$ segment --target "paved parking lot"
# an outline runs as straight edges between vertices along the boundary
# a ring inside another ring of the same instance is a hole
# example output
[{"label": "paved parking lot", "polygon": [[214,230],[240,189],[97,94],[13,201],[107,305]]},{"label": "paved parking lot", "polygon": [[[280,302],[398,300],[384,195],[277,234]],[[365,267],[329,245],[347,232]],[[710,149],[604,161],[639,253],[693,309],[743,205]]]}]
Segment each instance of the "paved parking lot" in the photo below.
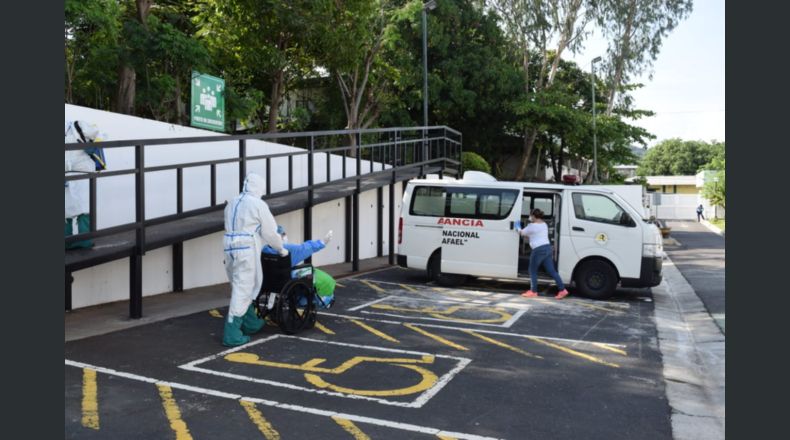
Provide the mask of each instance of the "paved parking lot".
[{"label": "paved parking lot", "polygon": [[320,313],[317,328],[290,337],[269,325],[248,344],[229,350],[221,346],[223,308],[66,343],[65,350],[65,429],[67,438],[264,438],[269,439],[462,438],[581,438],[622,439],[671,438],[670,409],[666,399],[649,290],[622,290],[611,301],[594,301],[572,296],[560,301],[549,295],[528,300],[517,295],[526,286],[490,280],[476,280],[460,288],[441,288],[426,283],[422,272],[393,268],[339,280],[336,307]]}]

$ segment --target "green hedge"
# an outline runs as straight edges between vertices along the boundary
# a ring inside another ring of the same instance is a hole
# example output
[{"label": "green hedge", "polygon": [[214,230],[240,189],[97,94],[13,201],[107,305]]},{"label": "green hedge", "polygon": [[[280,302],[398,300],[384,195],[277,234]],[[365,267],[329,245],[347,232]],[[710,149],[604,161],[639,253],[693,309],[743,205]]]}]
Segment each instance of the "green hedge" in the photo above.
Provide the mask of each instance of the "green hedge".
[{"label": "green hedge", "polygon": [[463,152],[461,160],[462,160],[463,171],[481,171],[486,173],[491,174],[491,167],[487,161],[483,157],[476,153],[472,152]]}]

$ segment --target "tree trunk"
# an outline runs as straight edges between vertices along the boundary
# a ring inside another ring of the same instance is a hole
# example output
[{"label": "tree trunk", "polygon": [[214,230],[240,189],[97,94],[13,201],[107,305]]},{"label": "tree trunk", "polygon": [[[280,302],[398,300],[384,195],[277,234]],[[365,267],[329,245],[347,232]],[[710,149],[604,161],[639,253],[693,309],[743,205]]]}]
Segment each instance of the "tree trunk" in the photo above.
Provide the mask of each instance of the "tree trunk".
[{"label": "tree trunk", "polygon": [[630,42],[633,23],[636,12],[636,0],[630,2],[629,6],[629,10],[622,38],[622,43],[620,47],[619,53],[615,60],[615,71],[608,94],[607,103],[607,107],[605,115],[609,116],[612,113],[616,96],[616,92],[619,87],[622,80],[622,76],[625,65],[625,61],[629,55]]},{"label": "tree trunk", "polygon": [[279,107],[281,99],[282,89],[284,76],[284,72],[282,69],[278,71],[272,84],[272,90],[271,94],[268,127],[268,131],[273,133],[278,131],[277,126],[279,115]]},{"label": "tree trunk", "polygon": [[176,124],[186,124],[185,111],[185,105],[182,99],[182,90],[181,83],[178,78],[176,78],[175,89],[175,95],[176,117]]},{"label": "tree trunk", "polygon": [[119,70],[119,78],[116,99],[116,110],[118,113],[131,115],[134,114],[134,110],[136,86],[136,71],[131,67],[127,65],[122,65]]}]

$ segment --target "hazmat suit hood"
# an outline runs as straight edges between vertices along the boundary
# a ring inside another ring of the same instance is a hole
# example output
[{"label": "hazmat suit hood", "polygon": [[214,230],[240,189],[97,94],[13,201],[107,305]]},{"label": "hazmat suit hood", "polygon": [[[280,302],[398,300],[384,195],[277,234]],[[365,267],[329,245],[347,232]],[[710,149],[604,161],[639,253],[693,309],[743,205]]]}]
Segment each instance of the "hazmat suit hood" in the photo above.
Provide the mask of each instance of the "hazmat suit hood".
[{"label": "hazmat suit hood", "polygon": [[255,173],[249,173],[245,179],[244,184],[244,191],[258,198],[262,197],[265,191],[265,182],[263,178],[259,175]]}]

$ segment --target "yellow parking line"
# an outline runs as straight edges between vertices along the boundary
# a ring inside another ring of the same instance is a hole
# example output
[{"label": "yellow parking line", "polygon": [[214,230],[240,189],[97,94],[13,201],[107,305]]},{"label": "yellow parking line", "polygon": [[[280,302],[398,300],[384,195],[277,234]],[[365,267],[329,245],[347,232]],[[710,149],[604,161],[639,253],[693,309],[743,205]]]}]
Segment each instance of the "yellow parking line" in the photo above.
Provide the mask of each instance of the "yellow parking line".
[{"label": "yellow parking line", "polygon": [[83,368],[83,387],[82,410],[82,426],[96,430],[99,430],[99,420],[98,407],[97,390],[96,371],[88,368]]},{"label": "yellow parking line", "polygon": [[335,332],[334,332],[318,322],[316,322],[315,325],[316,328],[325,333],[331,335],[335,335]]},{"label": "yellow parking line", "polygon": [[352,318],[351,322],[386,340],[397,343],[399,343],[398,340],[370,326],[359,320],[353,319]]},{"label": "yellow parking line", "polygon": [[619,368],[619,364],[610,363],[602,360],[596,357],[582,353],[560,345],[547,341],[540,338],[528,336],[527,338],[534,341],[559,350],[578,357],[588,360],[592,362],[598,363],[612,367]]},{"label": "yellow parking line", "polygon": [[241,400],[240,403],[244,408],[250,418],[267,440],[280,440],[280,435],[256,407],[254,403],[246,400]]},{"label": "yellow parking line", "polygon": [[163,384],[157,384],[164,408],[166,416],[169,420],[171,429],[173,430],[176,436],[176,440],[191,440],[192,437],[186,424],[181,418],[181,414],[176,402],[172,394],[172,390],[170,386]]},{"label": "yellow parking line", "polygon": [[468,348],[455,343],[440,336],[436,335],[418,327],[407,323],[403,325],[408,328],[424,335],[437,341],[454,348],[460,350],[467,351]]},{"label": "yellow parking line", "polygon": [[223,316],[217,309],[213,309],[209,311],[209,313],[212,317],[219,318],[223,318]]},{"label": "yellow parking line", "polygon": [[332,416],[332,419],[345,430],[353,436],[355,440],[370,440],[370,437],[360,430],[354,423],[349,420],[336,416]]},{"label": "yellow parking line", "polygon": [[600,348],[620,354],[624,356],[627,356],[627,352],[621,349],[614,347],[608,345],[603,343],[595,343],[595,342],[591,344],[593,345]]},{"label": "yellow parking line", "polygon": [[407,285],[403,284],[399,284],[399,286],[411,292],[418,292],[417,290]]},{"label": "yellow parking line", "polygon": [[442,440],[458,440],[454,437],[440,434],[437,434],[437,438],[441,439]]},{"label": "yellow parking line", "polygon": [[533,358],[541,359],[544,357],[537,355],[533,354],[525,351],[521,349],[491,338],[482,335],[470,330],[463,330],[464,332],[479,338],[493,344],[507,349]]},{"label": "yellow parking line", "polygon": [[336,285],[335,283],[336,287],[340,287],[342,288],[346,287],[346,286],[340,283],[336,283]]},{"label": "yellow parking line", "polygon": [[385,293],[388,292],[384,289],[376,285],[371,282],[364,280],[360,280],[362,283],[375,290],[381,292]]}]

